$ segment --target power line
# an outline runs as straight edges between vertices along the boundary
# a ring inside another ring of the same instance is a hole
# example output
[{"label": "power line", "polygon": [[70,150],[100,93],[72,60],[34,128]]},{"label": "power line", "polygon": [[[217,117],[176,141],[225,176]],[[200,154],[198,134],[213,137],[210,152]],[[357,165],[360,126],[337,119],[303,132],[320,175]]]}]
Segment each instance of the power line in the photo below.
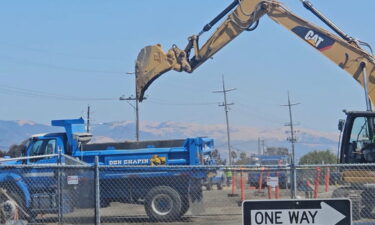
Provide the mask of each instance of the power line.
[{"label": "power line", "polygon": [[222,90],[220,91],[213,91],[213,93],[223,93],[224,99],[224,103],[218,105],[224,107],[225,115],[226,118],[227,134],[228,149],[229,155],[229,165],[232,165],[232,157],[231,153],[230,136],[229,121],[228,117],[229,105],[233,105],[235,103],[227,103],[227,92],[229,92],[237,89],[233,88],[234,89],[226,89],[225,87],[224,74],[222,77]]},{"label": "power line", "polygon": [[[235,108],[237,109],[246,113],[246,114],[250,114],[255,117],[261,120],[265,121],[269,123],[281,124],[282,123],[281,120],[282,120],[279,114],[269,114],[270,111],[267,111],[259,110],[259,108],[252,108],[249,106],[240,102],[238,102],[238,107]],[[251,108],[251,110],[249,109]]]},{"label": "power line", "polygon": [[289,110],[289,116],[290,122],[284,125],[290,127],[290,134],[291,136],[286,139],[291,143],[292,147],[292,160],[294,163],[295,157],[294,143],[298,141],[297,140],[295,136],[294,125],[292,115],[292,108],[290,107],[298,105],[301,103],[291,103],[290,100],[289,91],[288,94],[288,104],[284,105],[280,105],[283,106],[287,106]]},{"label": "power line", "polygon": [[39,91],[35,90],[20,88],[10,86],[0,85],[0,94],[11,95],[12,95],[35,98],[35,97],[42,98],[46,98],[58,100],[77,101],[114,101],[118,99],[116,98],[96,98],[86,97],[74,96],[64,95],[46,92]]},{"label": "power line", "polygon": [[0,44],[2,44],[8,47],[25,50],[28,51],[32,52],[36,52],[45,54],[54,55],[72,58],[79,58],[93,60],[100,60],[113,61],[117,61],[121,62],[124,60],[117,58],[112,58],[100,56],[84,55],[77,55],[76,53],[58,52],[54,52],[46,49],[33,47],[16,45],[16,44],[9,42],[5,41],[1,41]]},{"label": "power line", "polygon": [[291,173],[292,179],[292,184],[293,184],[291,192],[292,198],[296,198],[296,193],[297,189],[296,184],[296,175],[294,167],[295,165],[295,154],[294,143],[297,141],[294,135],[293,122],[292,116],[292,112],[291,107],[297,105],[301,103],[291,103],[290,100],[290,96],[288,91],[288,104],[286,105],[280,105],[283,106],[287,106],[289,110],[289,114],[290,122],[285,126],[290,126],[290,131],[291,135],[292,136],[287,139],[290,143],[291,141],[292,149],[292,155],[291,159],[292,163],[292,175]]},{"label": "power line", "polygon": [[216,102],[177,102],[168,102],[170,101],[160,99],[152,98],[150,101],[150,98],[147,102],[154,104],[165,105],[183,106],[194,105],[199,105],[204,106],[215,105],[218,103]]},{"label": "power line", "polygon": [[36,62],[24,59],[17,59],[12,57],[6,56],[1,56],[2,59],[5,60],[12,62],[12,61],[18,64],[26,64],[30,65],[41,66],[47,68],[58,70],[62,70],[67,71],[85,73],[97,73],[109,75],[107,74],[116,75],[122,75],[126,72],[116,71],[100,70],[96,70],[85,68],[81,68],[64,66],[45,63]]}]

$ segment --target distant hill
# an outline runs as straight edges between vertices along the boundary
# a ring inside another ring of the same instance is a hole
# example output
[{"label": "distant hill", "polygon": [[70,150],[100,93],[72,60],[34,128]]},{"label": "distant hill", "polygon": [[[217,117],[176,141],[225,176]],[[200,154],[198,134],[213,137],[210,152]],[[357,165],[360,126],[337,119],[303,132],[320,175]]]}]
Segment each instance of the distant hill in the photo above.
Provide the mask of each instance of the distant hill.
[{"label": "distant hill", "polygon": [[[201,124],[181,122],[147,122],[145,121],[140,123],[140,136],[142,140],[170,139],[192,137],[211,137],[215,139],[215,144],[222,156],[227,157],[226,128],[225,124]],[[246,126],[231,126],[231,138],[233,149],[248,152],[257,152],[258,146],[258,137],[265,141],[265,147],[285,147],[290,148],[290,143],[286,142],[288,127],[278,128],[258,128]],[[4,150],[8,149],[11,144],[19,143],[33,134],[61,131],[61,128],[35,123],[31,121],[21,121],[0,121],[0,149]],[[337,150],[338,133],[321,132],[298,127],[299,132],[297,135],[298,141],[295,146],[297,158],[310,151],[315,150],[324,150],[329,149],[334,152]],[[135,123],[128,121],[119,121],[109,123],[95,124],[91,127],[91,131],[94,135],[93,142],[105,142],[131,140],[135,140]]]},{"label": "distant hill", "polygon": [[0,149],[2,150],[6,150],[8,149],[10,145],[19,143],[31,136],[33,134],[42,133],[46,133],[58,130],[62,130],[61,129],[42,124],[38,124],[34,122],[30,121],[23,120],[15,121],[6,121],[0,120]]}]

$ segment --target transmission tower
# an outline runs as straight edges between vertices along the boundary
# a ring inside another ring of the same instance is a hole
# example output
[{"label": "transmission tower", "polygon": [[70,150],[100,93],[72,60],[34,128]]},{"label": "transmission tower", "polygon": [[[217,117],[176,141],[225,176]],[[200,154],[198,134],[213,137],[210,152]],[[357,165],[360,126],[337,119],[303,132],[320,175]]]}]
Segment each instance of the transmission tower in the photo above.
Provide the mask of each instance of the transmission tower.
[{"label": "transmission tower", "polygon": [[213,93],[223,93],[224,98],[224,102],[221,104],[219,104],[220,107],[224,107],[225,114],[226,118],[227,136],[228,149],[229,157],[229,165],[232,165],[232,157],[230,139],[230,133],[229,124],[228,113],[230,109],[228,106],[230,105],[234,105],[234,103],[227,103],[227,92],[229,92],[235,90],[236,90],[236,88],[228,89],[225,88],[225,85],[224,76],[222,76],[222,90],[220,91],[213,91]]}]

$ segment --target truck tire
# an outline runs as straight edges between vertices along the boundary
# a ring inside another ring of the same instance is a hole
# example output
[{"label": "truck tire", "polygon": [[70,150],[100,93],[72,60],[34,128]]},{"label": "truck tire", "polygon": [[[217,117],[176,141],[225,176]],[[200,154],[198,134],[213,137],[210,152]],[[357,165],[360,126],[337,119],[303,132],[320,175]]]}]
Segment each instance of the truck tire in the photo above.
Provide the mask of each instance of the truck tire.
[{"label": "truck tire", "polygon": [[212,190],[212,184],[210,181],[209,183],[204,186],[206,186],[206,190],[208,190],[208,191]]},{"label": "truck tire", "polygon": [[360,201],[351,199],[352,201],[352,220],[360,220],[361,218],[361,203]]},{"label": "truck tire", "polygon": [[184,208],[182,202],[180,194],[172,188],[168,186],[159,186],[151,189],[147,194],[145,198],[145,210],[150,219],[157,221],[169,221],[178,219],[181,215],[182,209]]},{"label": "truck tire", "polygon": [[221,182],[217,184],[217,188],[218,190],[222,190],[223,186],[222,188],[222,183]]},{"label": "truck tire", "polygon": [[364,218],[371,218],[372,214],[373,208],[372,206],[364,206],[361,211],[360,214],[361,212],[361,217]]},{"label": "truck tire", "polygon": [[[31,221],[35,219],[36,215],[32,214],[25,208],[25,204],[23,196],[19,193],[19,189],[17,188],[12,187],[9,187],[5,188],[0,188],[12,199],[8,199],[8,197],[2,194],[2,192],[1,191],[0,204],[8,200],[11,200],[15,202],[18,207],[17,209],[20,221],[21,220],[26,220]],[[0,223],[6,219],[4,214],[1,211],[0,216]],[[27,215],[23,212],[25,212],[29,215]]]},{"label": "truck tire", "polygon": [[347,187],[342,187],[335,189],[333,192],[331,197],[334,198],[348,198],[350,193],[350,189]]}]

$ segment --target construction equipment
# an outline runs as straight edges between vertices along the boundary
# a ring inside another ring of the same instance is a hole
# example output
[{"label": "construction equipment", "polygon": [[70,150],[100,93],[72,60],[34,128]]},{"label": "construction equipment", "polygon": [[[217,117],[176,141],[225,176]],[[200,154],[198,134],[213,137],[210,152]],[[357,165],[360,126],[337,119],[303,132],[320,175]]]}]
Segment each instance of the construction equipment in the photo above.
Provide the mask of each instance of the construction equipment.
[{"label": "construction equipment", "polygon": [[[302,1],[304,6],[315,14],[339,35],[336,35],[302,19],[294,14],[283,6],[280,2],[273,0],[236,0],[203,28],[199,34],[190,36],[188,44],[184,50],[180,49],[175,45],[165,54],[160,45],[147,46],[140,51],[136,63],[137,97],[142,102],[144,93],[151,83],[165,72],[172,70],[183,71],[191,73],[208,59],[244,31],[254,30],[257,26],[261,17],[266,14],[277,23],[283,26],[298,36],[331,60],[340,67],[345,70],[365,88],[368,80],[368,93],[371,99],[375,99],[375,60],[373,55],[363,50],[360,45],[369,46],[369,45],[346,34],[317,10],[307,1]],[[204,44],[199,48],[199,37],[233,9],[235,8]],[[194,56],[190,57],[191,52],[194,48]],[[362,78],[361,74],[365,74],[367,80]]]},{"label": "construction equipment", "polygon": [[[276,0],[234,0],[231,4],[202,29],[198,34],[189,37],[189,41],[185,49],[179,49],[175,44],[166,54],[159,45],[147,46],[140,51],[136,63],[137,97],[141,102],[145,92],[152,82],[164,73],[171,70],[192,72],[227,44],[244,31],[252,31],[256,29],[262,16],[267,15],[276,22],[292,32],[328,58],[341,68],[348,72],[358,83],[364,87],[366,100],[367,112],[345,112],[347,116],[346,122],[341,121],[339,126],[343,132],[339,155],[340,163],[375,163],[375,131],[374,126],[375,114],[372,110],[370,99],[375,100],[375,59],[372,53],[368,53],[361,46],[368,47],[372,51],[368,44],[352,37],[345,33],[319,11],[307,0],[300,0],[304,6],[329,27],[333,30],[334,34],[297,16]],[[333,193],[333,197],[351,197],[353,204],[353,218],[360,218],[361,211],[371,212],[374,207],[375,197],[373,193],[375,189],[374,168],[370,167],[365,171],[360,172],[349,169],[340,172],[347,186],[338,189]],[[199,39],[203,33],[208,31],[228,13],[227,17],[223,22],[200,48]],[[194,55],[190,54],[194,49]]]}]

